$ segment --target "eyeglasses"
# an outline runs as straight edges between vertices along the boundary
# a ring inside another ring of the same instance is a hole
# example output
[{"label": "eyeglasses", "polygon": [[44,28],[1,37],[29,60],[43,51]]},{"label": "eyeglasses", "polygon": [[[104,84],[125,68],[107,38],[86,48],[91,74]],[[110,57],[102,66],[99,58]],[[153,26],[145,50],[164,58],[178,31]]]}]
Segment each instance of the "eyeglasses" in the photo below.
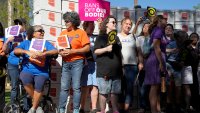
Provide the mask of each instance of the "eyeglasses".
[{"label": "eyeglasses", "polygon": [[109,22],[107,23],[111,23],[116,24],[116,22],[114,21]]},{"label": "eyeglasses", "polygon": [[36,31],[35,32],[45,33],[46,32],[42,29],[40,29]]}]

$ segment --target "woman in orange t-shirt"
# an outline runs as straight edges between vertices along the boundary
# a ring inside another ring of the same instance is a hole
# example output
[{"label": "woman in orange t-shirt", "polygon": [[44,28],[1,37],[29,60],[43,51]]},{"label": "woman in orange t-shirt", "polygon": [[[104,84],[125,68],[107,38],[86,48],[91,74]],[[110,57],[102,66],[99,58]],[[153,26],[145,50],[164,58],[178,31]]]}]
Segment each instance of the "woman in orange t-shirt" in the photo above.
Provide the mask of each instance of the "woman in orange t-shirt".
[{"label": "woman in orange t-shirt", "polygon": [[85,57],[84,54],[90,51],[90,44],[89,39],[85,31],[77,27],[80,25],[80,19],[78,13],[74,12],[66,12],[63,16],[64,22],[65,20],[66,30],[62,31],[60,35],[60,36],[65,35],[67,35],[71,48],[70,49],[66,49],[60,50],[59,54],[62,56],[63,60],[62,72],[61,81],[61,90],[59,100],[59,109],[60,113],[64,113],[68,95],[69,95],[70,83],[72,83],[73,95],[73,113],[79,113],[79,108],[80,104],[81,94],[80,87],[81,89],[80,83],[83,66],[84,61]]}]

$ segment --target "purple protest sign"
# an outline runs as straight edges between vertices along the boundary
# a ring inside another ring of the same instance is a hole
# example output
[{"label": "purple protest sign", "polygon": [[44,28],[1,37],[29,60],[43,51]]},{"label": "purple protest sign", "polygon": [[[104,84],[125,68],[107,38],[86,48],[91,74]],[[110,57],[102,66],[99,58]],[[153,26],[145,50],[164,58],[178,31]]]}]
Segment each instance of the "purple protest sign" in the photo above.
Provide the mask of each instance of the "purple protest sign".
[{"label": "purple protest sign", "polygon": [[110,15],[110,2],[101,0],[79,0],[79,11],[80,19],[83,21],[95,21],[99,18],[105,18]]},{"label": "purple protest sign", "polygon": [[42,52],[44,48],[44,44],[45,40],[41,39],[32,39],[30,47],[29,51],[30,50],[41,51]]},{"label": "purple protest sign", "polygon": [[21,26],[16,25],[14,26],[10,26],[9,28],[8,35],[11,36],[9,35],[14,36],[18,36],[19,35],[20,27]]}]

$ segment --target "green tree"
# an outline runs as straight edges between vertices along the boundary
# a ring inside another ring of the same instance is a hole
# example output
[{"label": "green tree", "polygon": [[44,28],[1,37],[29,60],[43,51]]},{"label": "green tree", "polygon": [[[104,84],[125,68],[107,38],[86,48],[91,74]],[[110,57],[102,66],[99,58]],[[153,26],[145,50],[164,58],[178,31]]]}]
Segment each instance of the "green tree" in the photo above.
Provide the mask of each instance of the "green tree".
[{"label": "green tree", "polygon": [[30,20],[29,12],[30,14],[31,9],[30,5],[29,0],[10,0],[11,4],[10,2],[12,9],[12,17],[10,18],[14,19],[18,18],[22,18],[26,19],[27,22],[29,22]]},{"label": "green tree", "polygon": [[5,29],[8,25],[7,22],[8,24],[8,17],[7,4],[7,0],[0,0],[0,21]]},{"label": "green tree", "polygon": [[[11,22],[9,23],[13,24],[13,19],[19,18],[23,18],[26,19],[27,22],[31,21],[30,20],[30,16],[29,16],[31,9],[30,5],[29,0],[0,0],[0,22],[3,24],[4,28],[8,27],[8,24],[10,20]],[[8,4],[10,4],[10,7],[9,6]],[[10,8],[10,10],[8,9]]]},{"label": "green tree", "polygon": [[200,10],[200,3],[195,6],[192,7],[196,10]]}]

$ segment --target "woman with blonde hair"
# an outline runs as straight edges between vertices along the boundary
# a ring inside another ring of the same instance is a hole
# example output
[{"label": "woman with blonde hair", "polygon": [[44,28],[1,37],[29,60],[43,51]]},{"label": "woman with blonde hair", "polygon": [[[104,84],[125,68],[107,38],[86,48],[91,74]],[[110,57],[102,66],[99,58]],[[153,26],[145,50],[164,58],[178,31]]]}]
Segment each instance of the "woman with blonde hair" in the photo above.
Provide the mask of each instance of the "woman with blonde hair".
[{"label": "woman with blonde hair", "polygon": [[[122,91],[123,91],[120,98],[120,103],[122,103],[122,111],[127,112],[128,112],[129,109],[133,102],[134,97],[133,99],[134,84],[133,84],[137,75],[138,71],[138,68],[140,71],[143,67],[141,51],[138,50],[140,49],[136,46],[136,42],[137,40],[134,34],[130,33],[130,31],[132,27],[132,20],[129,18],[124,18],[121,22],[121,32],[116,35],[119,37],[119,38],[122,45],[122,63],[124,72],[123,74],[122,85],[123,83]],[[139,57],[139,61],[138,59]]]}]

